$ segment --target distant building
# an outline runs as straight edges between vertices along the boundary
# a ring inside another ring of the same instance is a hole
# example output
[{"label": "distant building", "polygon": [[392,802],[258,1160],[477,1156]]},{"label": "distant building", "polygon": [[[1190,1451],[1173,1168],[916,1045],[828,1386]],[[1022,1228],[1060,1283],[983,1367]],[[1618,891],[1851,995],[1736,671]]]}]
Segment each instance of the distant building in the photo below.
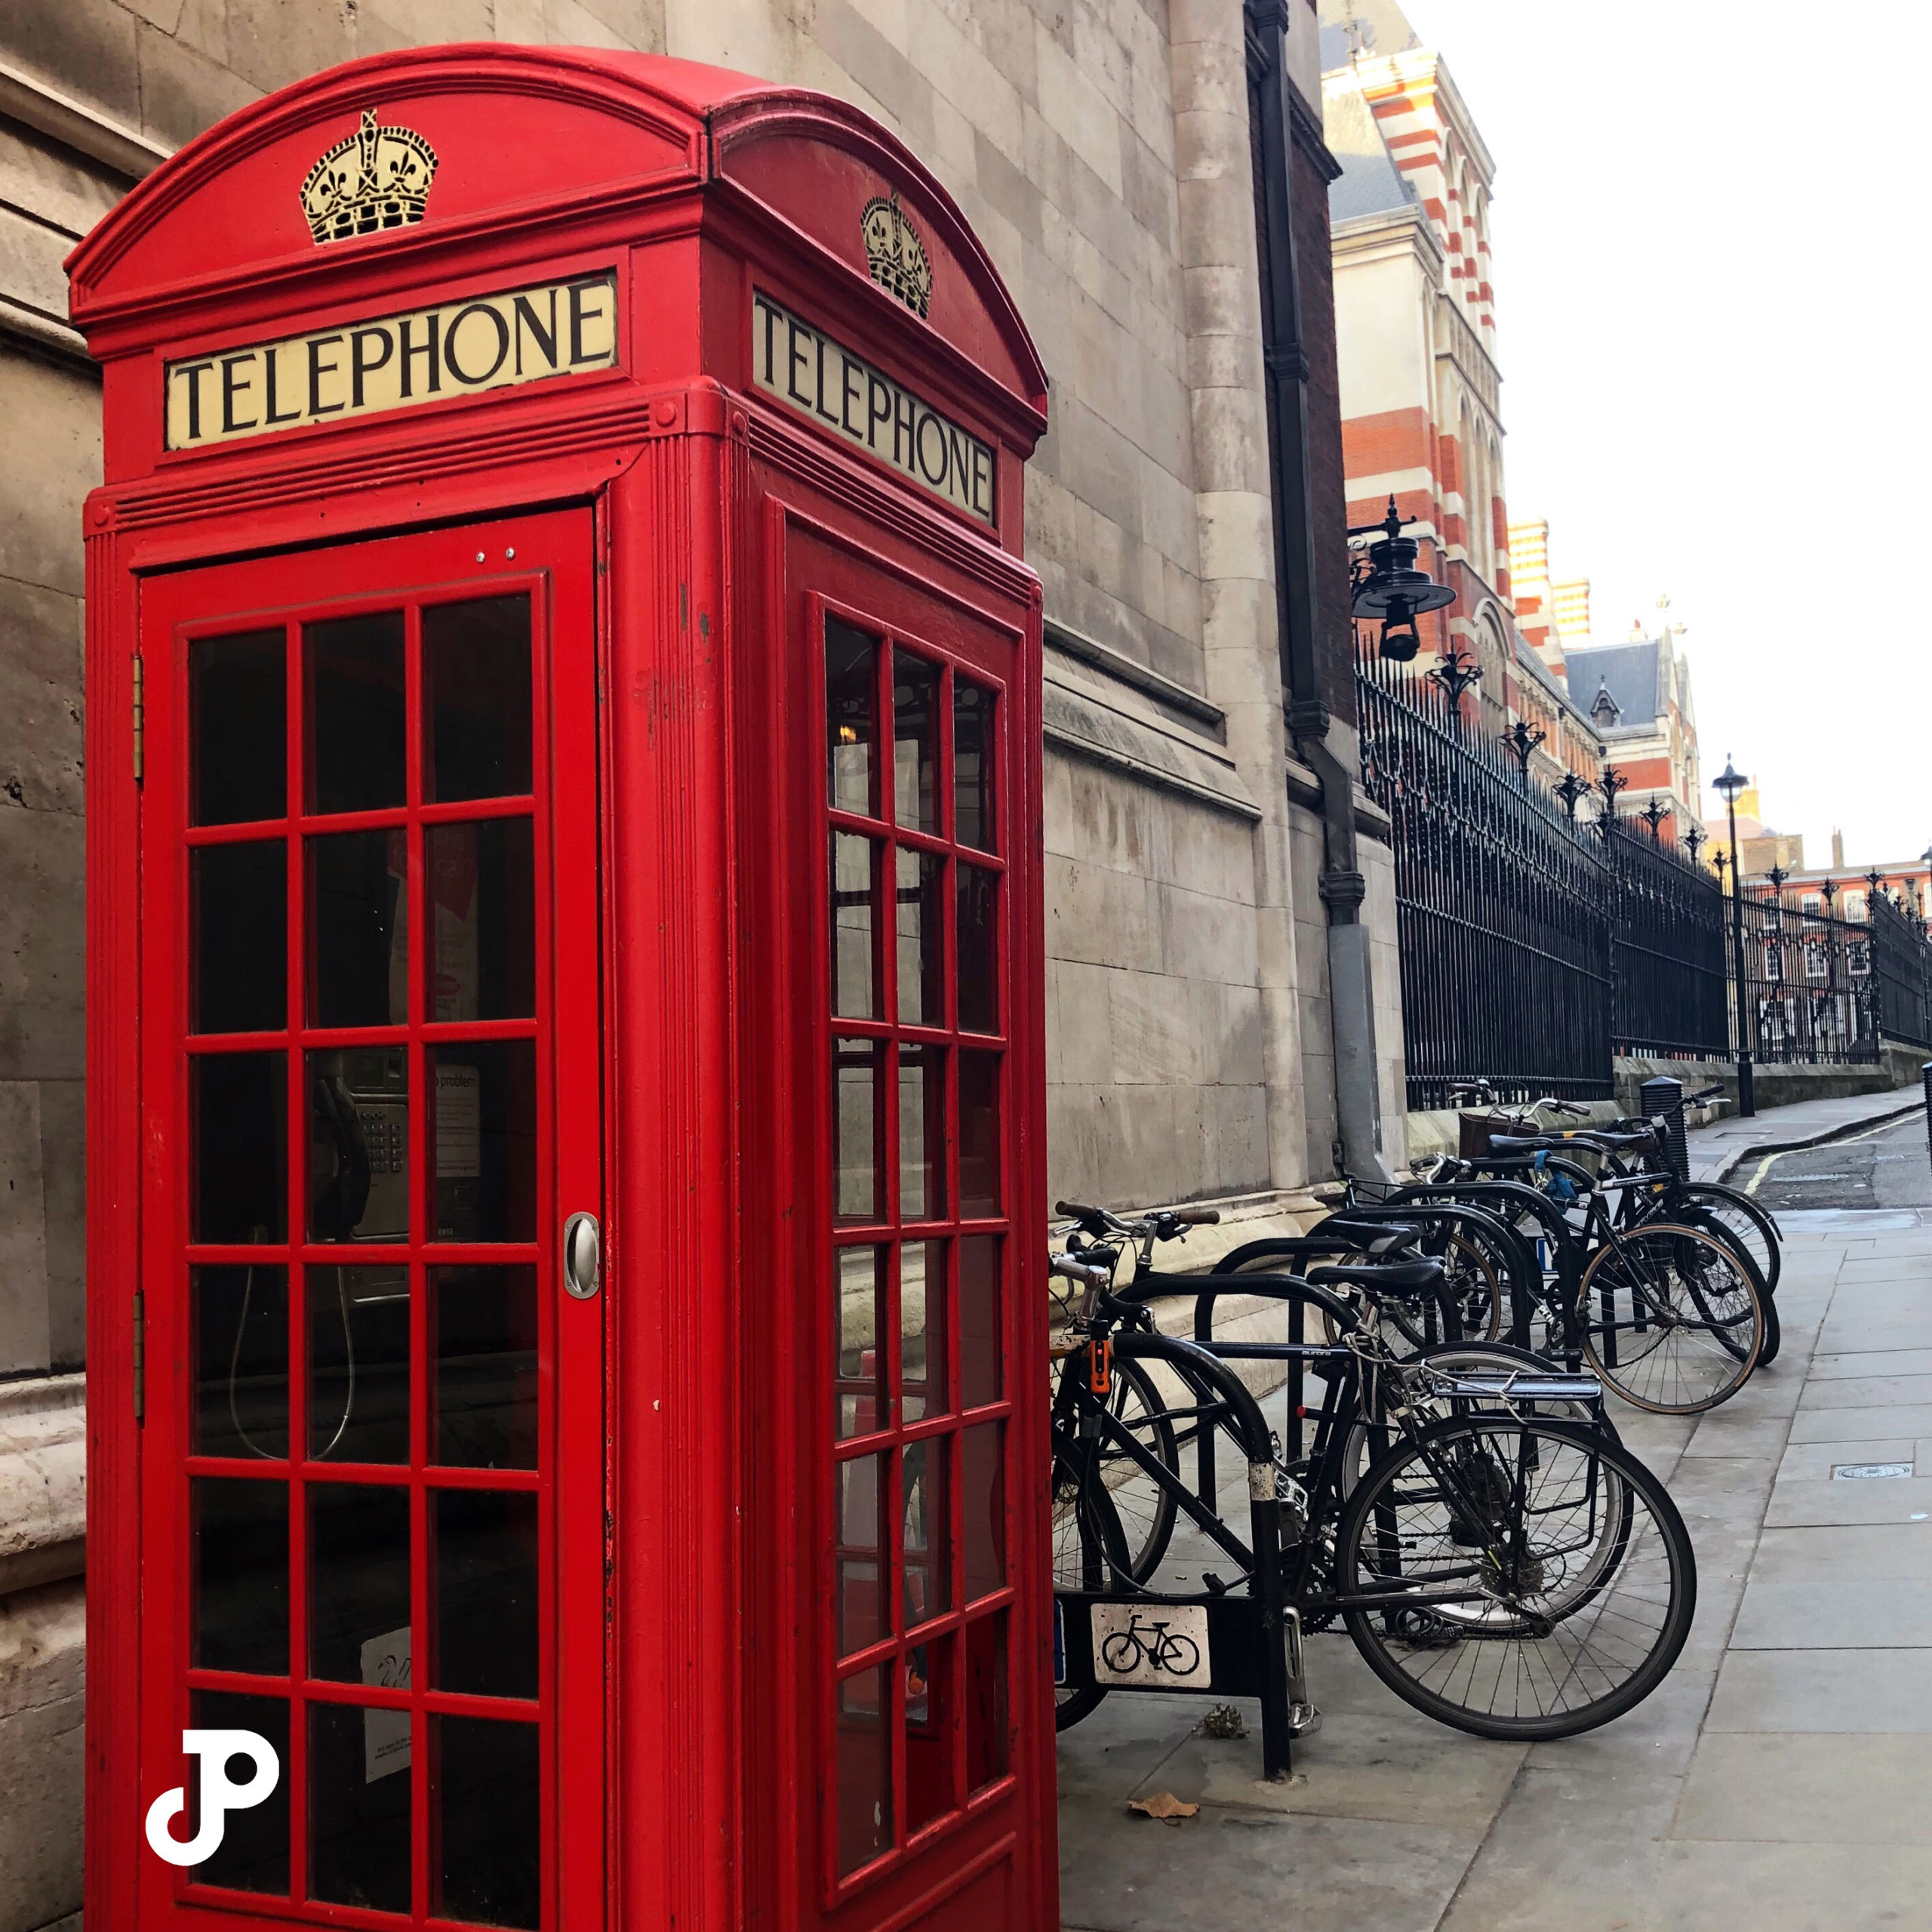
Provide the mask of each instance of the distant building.
[{"label": "distant building", "polygon": [[[1916,860],[1896,860],[1863,864],[1847,858],[1842,832],[1833,830],[1829,865],[1807,865],[1803,835],[1777,832],[1764,823],[1758,781],[1754,777],[1737,798],[1737,826],[1746,884],[1765,885],[1777,869],[1780,903],[1794,910],[1828,912],[1855,921],[1868,919],[1874,875],[1879,891],[1896,897],[1913,916],[1932,925],[1932,864],[1923,854]],[[1730,863],[1727,826],[1721,798],[1715,799],[1710,822],[1713,831],[1708,855],[1714,863],[1721,852]]]},{"label": "distant building", "polygon": [[1626,815],[1641,811],[1654,798],[1668,808],[1672,816],[1663,836],[1673,839],[1700,816],[1703,790],[1689,665],[1677,643],[1680,628],[1665,623],[1655,638],[1638,634],[1620,643],[1571,648],[1567,658],[1570,695],[1586,710],[1604,747],[1605,758],[1628,783],[1619,801]]},{"label": "distant building", "polygon": [[[1546,648],[1526,635],[1512,576],[1518,552],[1506,504],[1488,214],[1494,162],[1441,56],[1421,44],[1396,0],[1320,0],[1325,139],[1341,170],[1329,194],[1346,494],[1351,526],[1379,521],[1391,498],[1421,541],[1420,564],[1459,593],[1453,607],[1421,619],[1422,664],[1459,651],[1481,672],[1474,709],[1485,734],[1500,737],[1518,718],[1545,735],[1531,768],[1550,783],[1568,769],[1593,782],[1598,772],[1597,736],[1564,682],[1562,654],[1547,649],[1556,588],[1540,580],[1536,612]],[[1564,608],[1586,614],[1587,585],[1563,585]]]}]

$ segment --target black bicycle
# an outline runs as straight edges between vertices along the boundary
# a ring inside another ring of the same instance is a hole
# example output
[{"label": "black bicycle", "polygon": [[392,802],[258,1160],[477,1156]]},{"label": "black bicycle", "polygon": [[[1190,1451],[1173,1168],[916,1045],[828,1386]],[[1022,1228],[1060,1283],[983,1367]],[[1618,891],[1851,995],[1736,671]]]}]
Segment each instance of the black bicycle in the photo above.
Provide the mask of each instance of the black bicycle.
[{"label": "black bicycle", "polygon": [[[1441,1278],[1441,1263],[1410,1251],[1415,1230],[1392,1228],[1373,1238],[1370,1255],[1297,1277],[1171,1278],[1157,1291],[1263,1296],[1318,1313],[1334,1341],[1205,1346],[1155,1332],[1141,1283],[1124,1294],[1109,1287],[1118,1246],[1075,1238],[1054,1266],[1084,1288],[1071,1321],[1052,1411],[1055,1512],[1068,1522],[1078,1575],[1061,1587],[1133,1594],[1157,1614],[1163,1598],[1137,1569],[1113,1500],[1122,1468],[1161,1492],[1228,1557],[1236,1574],[1210,1587],[1277,1589],[1310,1629],[1339,1617],[1369,1667],[1401,1697],[1442,1721],[1481,1736],[1519,1740],[1564,1737],[1605,1723],[1640,1703],[1669,1670],[1688,1635],[1697,1589],[1689,1536],[1663,1487],[1599,1420],[1600,1383],[1522,1357],[1463,1367],[1398,1355],[1383,1339],[1383,1297],[1414,1296]],[[1193,1484],[1112,1407],[1112,1380],[1122,1364],[1158,1364],[1186,1396],[1164,1411],[1178,1446],[1184,1429],[1199,1455],[1219,1437],[1242,1454],[1234,1493],[1266,1482],[1278,1504],[1277,1546],[1244,1546],[1226,1520],[1232,1509],[1209,1478]],[[1254,1401],[1222,1358],[1266,1352],[1294,1353],[1321,1380],[1324,1392],[1309,1455],[1257,1463]],[[1077,1723],[1106,1693],[1092,1686],[1062,1701],[1058,1723]]]}]

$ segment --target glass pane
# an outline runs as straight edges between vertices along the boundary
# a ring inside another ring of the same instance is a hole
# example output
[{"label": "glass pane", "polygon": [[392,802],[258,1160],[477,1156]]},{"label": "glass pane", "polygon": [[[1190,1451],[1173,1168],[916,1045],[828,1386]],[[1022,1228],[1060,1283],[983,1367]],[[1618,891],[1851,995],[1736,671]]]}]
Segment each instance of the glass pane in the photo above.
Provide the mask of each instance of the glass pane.
[{"label": "glass pane", "polygon": [[[191,1697],[191,1722],[198,1729],[251,1730],[265,1740],[274,1750],[279,1772],[276,1789],[259,1805],[227,1810],[220,1846],[193,1871],[194,1883],[254,1893],[287,1896],[291,1882],[288,1779],[289,1706],[282,1699],[198,1690]],[[226,1767],[231,1783],[246,1785],[256,1773],[252,1759],[238,1753]],[[188,1777],[191,1823],[199,1829],[198,1777]]]},{"label": "glass pane", "polygon": [[392,1465],[410,1460],[410,1281],[406,1266],[379,1267],[311,1267],[306,1270],[309,1346],[309,1453],[315,1460]]},{"label": "glass pane", "polygon": [[531,607],[527,592],[424,609],[422,614],[424,706],[428,728],[424,788],[425,798],[439,801],[530,794],[532,788],[532,720]]},{"label": "glass pane", "polygon": [[428,827],[424,833],[432,946],[427,1017],[437,1023],[530,1017],[535,1014],[535,900],[533,823],[520,817]]},{"label": "glass pane", "polygon": [[883,1049],[874,1041],[847,1038],[833,1041],[834,1082],[833,1101],[835,1217],[844,1223],[876,1221],[884,1217],[879,1172],[883,1121],[878,1089],[883,1069]]},{"label": "glass pane", "polygon": [[195,848],[190,854],[192,1032],[206,1034],[281,1029],[287,1025],[287,937],[286,844],[280,841]]},{"label": "glass pane", "polygon": [[432,1109],[430,1140],[435,1176],[435,1239],[460,1241],[531,1241],[535,1238],[537,1218],[537,1079],[534,1041],[526,1039],[431,1047],[427,1054]]},{"label": "glass pane", "polygon": [[395,611],[306,624],[303,629],[308,706],[308,809],[320,814],[397,808],[406,801],[405,709],[403,616]]},{"label": "glass pane", "polygon": [[866,1247],[835,1250],[836,1287],[838,1301],[836,1377],[837,1434],[840,1438],[871,1432],[886,1425],[881,1405],[883,1364],[878,1347],[881,1250]]},{"label": "glass pane", "polygon": [[998,969],[995,925],[998,875],[963,863],[958,866],[957,957],[958,1026],[963,1031],[994,1034],[999,1030]]},{"label": "glass pane", "polygon": [[288,1669],[288,1491],[284,1482],[197,1477],[190,1482],[194,1530],[195,1594],[192,1661],[198,1668],[269,1675],[285,1675]]},{"label": "glass pane", "polygon": [[537,1502],[535,1494],[443,1491],[432,1495],[435,1547],[431,1579],[437,1635],[435,1688],[490,1696],[534,1698],[538,1688]]},{"label": "glass pane", "polygon": [[954,690],[954,743],[955,838],[960,844],[989,851],[996,850],[993,788],[992,733],[994,700],[992,692],[955,675]]},{"label": "glass pane", "polygon": [[888,1668],[881,1666],[845,1679],[838,1684],[835,1775],[838,1817],[838,1871],[841,1878],[856,1870],[890,1847],[893,1842]]},{"label": "glass pane", "polygon": [[976,1789],[1008,1774],[1011,1761],[1011,1728],[1008,1687],[1007,1614],[1003,1611],[967,1626],[965,1643],[967,1660],[967,1749],[968,1789]]},{"label": "glass pane", "polygon": [[407,1687],[411,1648],[410,1494],[407,1488],[318,1483],[309,1486],[309,1672],[316,1678],[389,1688]]},{"label": "glass pane", "polygon": [[909,1444],[904,1451],[902,1470],[903,1628],[909,1629],[951,1607],[950,1541],[946,1533],[949,1493],[946,1462],[949,1438],[939,1437]]},{"label": "glass pane", "polygon": [[410,1752],[392,1748],[398,1715],[406,1724],[408,1714],[318,1703],[309,1706],[309,1896],[315,1899],[393,1912],[408,1912],[411,1891],[411,1810],[414,1770]]},{"label": "glass pane", "polygon": [[828,801],[833,808],[865,816],[879,816],[873,795],[873,747],[875,742],[875,639],[829,616],[826,625]]},{"label": "glass pane", "polygon": [[316,1241],[404,1240],[409,1228],[408,1111],[408,1058],[403,1048],[331,1050],[306,1056],[309,1102],[309,1232]]},{"label": "glass pane", "polygon": [[952,1670],[955,1651],[952,1639],[943,1638],[911,1647],[904,1660],[906,1832],[909,1837],[958,1804],[953,1769]]},{"label": "glass pane", "polygon": [[964,1431],[960,1438],[962,1459],[965,1593],[967,1603],[1002,1588],[1005,1582],[1005,1509],[1003,1476],[1003,1423],[983,1424]]},{"label": "glass pane", "polygon": [[1003,1349],[1001,1315],[1001,1240],[995,1235],[961,1237],[958,1244],[959,1312],[958,1326],[962,1407],[971,1409],[1000,1400],[1002,1391]]},{"label": "glass pane", "polygon": [[287,1238],[287,1056],[278,1052],[194,1056],[189,1061],[190,1106],[194,1149],[189,1238],[200,1243],[278,1242]]},{"label": "glass pane", "polygon": [[537,1466],[538,1377],[537,1280],[533,1266],[441,1268],[430,1269],[432,1345],[435,1357],[435,1460],[445,1465],[498,1468],[534,1468]]},{"label": "glass pane", "polygon": [[1001,1213],[1001,1183],[998,1105],[999,1055],[990,1053],[963,1051],[959,1054],[959,1142],[961,1211],[961,1218],[990,1218]]},{"label": "glass pane", "polygon": [[901,848],[897,852],[897,992],[900,1024],[944,1026],[943,890],[945,861],[938,857]]},{"label": "glass pane", "polygon": [[875,907],[878,900],[878,872],[881,847],[878,841],[835,831],[832,835],[832,872],[833,1012],[838,1015],[870,1019],[880,1017],[875,968]]},{"label": "glass pane", "polygon": [[437,1716],[430,1720],[434,1739],[432,1810],[440,1824],[441,1858],[432,1911],[438,1915],[487,1925],[535,1928],[541,1923],[541,1850],[540,1736],[538,1725]]},{"label": "glass pane", "polygon": [[310,839],[306,841],[309,968],[309,1023],[322,1026],[375,1026],[406,1024],[408,1017],[408,918],[406,832],[399,828]]},{"label": "glass pane", "polygon": [[836,1653],[842,1657],[861,1649],[885,1634],[879,1589],[881,1552],[880,1506],[886,1459],[881,1456],[858,1457],[836,1465]]},{"label": "glass pane", "polygon": [[900,1333],[901,1420],[915,1423],[929,1414],[943,1414],[947,1406],[944,1342],[946,1314],[946,1242],[934,1241],[904,1244],[900,1251]]},{"label": "glass pane", "polygon": [[195,825],[246,823],[282,817],[287,803],[286,638],[279,628],[243,635],[193,640],[188,648],[191,746],[190,817]]},{"label": "glass pane", "polygon": [[943,1156],[944,1099],[944,1052],[938,1047],[907,1045],[900,1050],[899,1115],[901,1221],[908,1223],[942,1218],[946,1212]]},{"label": "glass pane", "polygon": [[288,1305],[287,1268],[280,1266],[195,1267],[189,1270],[193,1317],[195,1392],[192,1447],[196,1454],[215,1457],[283,1458],[288,1454]]},{"label": "glass pane", "polygon": [[901,650],[894,653],[894,754],[895,821],[901,826],[937,834],[940,831],[937,813],[936,731],[940,674],[937,666]]}]

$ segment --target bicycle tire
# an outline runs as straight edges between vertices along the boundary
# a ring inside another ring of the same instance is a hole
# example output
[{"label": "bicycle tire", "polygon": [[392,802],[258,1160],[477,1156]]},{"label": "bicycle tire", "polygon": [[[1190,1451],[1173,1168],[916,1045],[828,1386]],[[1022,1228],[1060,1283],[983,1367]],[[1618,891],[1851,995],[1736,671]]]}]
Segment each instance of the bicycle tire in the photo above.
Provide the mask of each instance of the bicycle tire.
[{"label": "bicycle tire", "polygon": [[[1102,1645],[1101,1660],[1106,1668],[1117,1675],[1125,1675],[1145,1659],[1145,1647],[1137,1636],[1131,1632],[1116,1631],[1109,1635]],[[1128,1658],[1128,1661],[1118,1660],[1122,1657]]]},{"label": "bicycle tire", "polygon": [[[1109,1483],[1116,1516],[1129,1556],[1129,1571],[1135,1584],[1145,1585],[1157,1571],[1173,1534],[1178,1507],[1172,1492],[1158,1486],[1117,1449],[1106,1459],[1121,1475],[1118,1481]],[[1144,1447],[1165,1467],[1180,1474],[1180,1443],[1165,1401],[1143,1367],[1127,1361],[1115,1360],[1112,1370],[1113,1387],[1108,1399],[1110,1413],[1139,1436]],[[1056,1509],[1054,1540],[1055,1580],[1073,1586],[1076,1580],[1062,1574],[1063,1561],[1072,1553],[1062,1532],[1068,1527]],[[1137,1408],[1141,1419],[1136,1420],[1131,1411]]]},{"label": "bicycle tire", "polygon": [[[1755,1367],[1765,1332],[1764,1304],[1734,1251],[1708,1233],[1679,1223],[1647,1223],[1601,1248],[1586,1266],[1576,1293],[1574,1312],[1583,1357],[1606,1386],[1634,1406],[1653,1414],[1699,1414],[1720,1404],[1742,1387]],[[1706,1272],[1714,1257],[1731,1276],[1724,1295],[1739,1304],[1734,1316],[1718,1309]],[[1679,1333],[1694,1337],[1684,1348],[1666,1349],[1666,1337]],[[1696,1312],[1691,1319],[1681,1313],[1673,1282]],[[1611,1312],[1600,1327],[1595,1311],[1607,1294]],[[1700,1331],[1711,1338],[1707,1344],[1694,1339]],[[1638,1362],[1648,1365],[1641,1376],[1634,1372]]]},{"label": "bicycle tire", "polygon": [[1765,1293],[1774,1295],[1781,1277],[1782,1242],[1773,1219],[1759,1204],[1740,1190],[1717,1183],[1698,1182],[1677,1183],[1666,1197],[1665,1218],[1678,1219],[1679,1204],[1699,1208],[1712,1214],[1740,1240],[1763,1277]]},{"label": "bicycle tire", "polygon": [[[1507,1456],[1514,1441],[1517,1463],[1529,1462],[1521,1438],[1537,1439],[1535,1466],[1555,1481],[1591,1481],[1623,1498],[1618,1526],[1590,1546],[1598,1574],[1580,1577],[1554,1617],[1524,1608],[1528,1596],[1542,1591],[1546,1557],[1512,1558],[1518,1587],[1484,1592],[1487,1628],[1467,1623],[1440,1642],[1435,1632],[1412,1644],[1388,1626],[1398,1620],[1382,1608],[1351,1607],[1343,1613],[1352,1640],[1369,1668],[1404,1702],[1444,1724],[1476,1736],[1519,1742],[1567,1737],[1599,1727],[1632,1709],[1655,1690],[1681,1654],[1694,1616],[1697,1589],[1694,1553],[1681,1515],[1649,1468],[1599,1430],[1556,1421],[1484,1417],[1438,1422],[1400,1442],[1369,1472],[1350,1500],[1338,1531],[1337,1577],[1343,1595],[1387,1582],[1391,1571],[1414,1583],[1426,1549],[1414,1511],[1428,1507],[1426,1486],[1403,1498],[1398,1479],[1420,1466],[1426,1485],[1459,1443],[1466,1454]],[[1601,1694],[1562,1702],[1571,1684],[1586,1691],[1589,1677],[1579,1663],[1608,1617],[1614,1619],[1591,1668],[1608,1683],[1615,1644],[1642,1650],[1636,1661]],[[1377,1515],[1410,1507],[1409,1534],[1382,1534],[1381,1548],[1364,1571],[1364,1536]],[[1557,1511],[1524,1491],[1524,1506],[1512,1513],[1520,1546],[1531,1521],[1550,1524]],[[1484,1684],[1517,1700],[1515,1709],[1477,1709],[1472,1701]],[[1534,1656],[1555,1708],[1521,1709],[1524,1693],[1539,1694],[1539,1678],[1524,1657]],[[1396,1647],[1438,1661],[1411,1670]],[[1666,1587],[1660,1612],[1654,1610],[1659,1563]],[[1450,1694],[1466,1665],[1463,1697]],[[1454,1567],[1469,1567],[1457,1545]],[[1456,1518],[1453,1506],[1447,1512],[1452,1544]]]},{"label": "bicycle tire", "polygon": [[[1171,1630],[1167,1634],[1161,1669],[1168,1674],[1178,1676],[1192,1676],[1199,1669],[1201,1660],[1198,1647],[1190,1637]],[[1183,1654],[1190,1660],[1181,1665],[1179,1661]]]},{"label": "bicycle tire", "polygon": [[1774,1298],[1748,1244],[1715,1211],[1690,1204],[1678,1216],[1683,1224],[1697,1228],[1720,1241],[1744,1266],[1759,1295],[1765,1331],[1755,1366],[1767,1368],[1775,1361],[1781,1346],[1781,1324]]},{"label": "bicycle tire", "polygon": [[[1131,1564],[1124,1535],[1104,1479],[1090,1479],[1088,1472],[1094,1466],[1078,1443],[1066,1438],[1057,1427],[1054,1431],[1052,1494],[1056,1515],[1061,1506],[1063,1489],[1075,1523],[1085,1570],[1090,1573],[1094,1587],[1119,1586]],[[1106,1687],[1096,1684],[1065,1691],[1056,1686],[1054,1721],[1057,1732],[1072,1728],[1092,1713],[1108,1694]]]}]

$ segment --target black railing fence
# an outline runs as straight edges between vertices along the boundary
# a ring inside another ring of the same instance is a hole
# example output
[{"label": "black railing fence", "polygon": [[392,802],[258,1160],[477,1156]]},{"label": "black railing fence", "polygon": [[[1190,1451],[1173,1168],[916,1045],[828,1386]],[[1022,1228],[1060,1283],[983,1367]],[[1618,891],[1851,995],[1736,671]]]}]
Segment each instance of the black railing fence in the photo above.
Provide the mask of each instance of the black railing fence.
[{"label": "black railing fence", "polygon": [[1457,1083],[1486,1079],[1503,1099],[1606,1097],[1611,1093],[1611,941],[1606,913],[1608,869],[1599,839],[1571,824],[1540,786],[1526,786],[1509,755],[1465,728],[1438,688],[1377,659],[1358,666],[1358,688],[1363,785],[1392,820],[1410,1108],[1445,1108]]},{"label": "black railing fence", "polygon": [[1884,1038],[1897,1040],[1921,1049],[1932,1050],[1932,950],[1921,921],[1881,895],[1872,903],[1871,934],[1878,988],[1878,1026]]},{"label": "black railing fence", "polygon": [[[1364,654],[1357,668],[1362,783],[1392,823],[1410,1108],[1444,1108],[1457,1085],[1482,1079],[1503,1099],[1608,1097],[1614,1056],[1725,1059],[1739,1048],[1730,899],[1706,870],[1634,817],[1577,824],[1503,747],[1466,723],[1443,689],[1429,678]],[[1868,922],[1780,904],[1771,888],[1746,885],[1742,907],[1745,1045],[1767,1062],[1875,1060],[1882,1037],[1932,1050],[1932,949],[1916,921],[1877,897]]]},{"label": "black railing fence", "polygon": [[1610,867],[1616,968],[1614,1043],[1617,1053],[1655,1057],[1720,1057],[1730,1051],[1726,900],[1712,875],[1631,819],[1605,822],[1601,829]]},{"label": "black railing fence", "polygon": [[1875,1060],[1878,1057],[1878,1004],[1872,976],[1872,928],[1821,910],[1807,911],[1785,903],[1772,887],[1746,883],[1743,890],[1743,971],[1747,1028],[1755,1029],[1744,1044],[1765,1062],[1833,1063]]}]

